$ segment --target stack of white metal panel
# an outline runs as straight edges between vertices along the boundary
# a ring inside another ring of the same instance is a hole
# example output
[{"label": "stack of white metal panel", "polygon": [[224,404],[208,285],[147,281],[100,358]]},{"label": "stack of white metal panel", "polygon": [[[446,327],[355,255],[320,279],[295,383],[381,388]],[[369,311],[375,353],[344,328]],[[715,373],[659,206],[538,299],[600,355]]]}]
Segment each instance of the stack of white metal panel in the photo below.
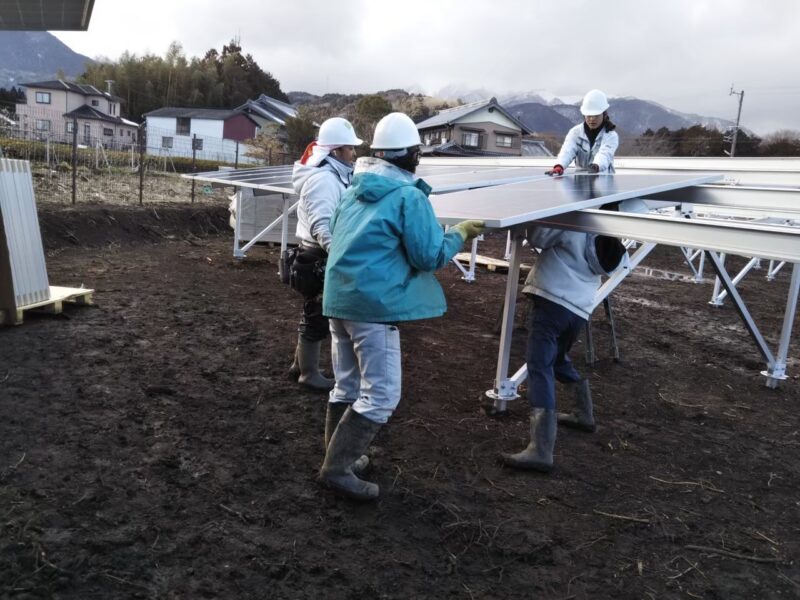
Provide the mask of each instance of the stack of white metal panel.
[{"label": "stack of white metal panel", "polygon": [[11,309],[18,308],[50,299],[50,290],[34,195],[30,165],[29,161],[6,159],[0,159],[0,247],[0,301],[6,305],[12,298],[15,306],[0,306],[0,308]]}]

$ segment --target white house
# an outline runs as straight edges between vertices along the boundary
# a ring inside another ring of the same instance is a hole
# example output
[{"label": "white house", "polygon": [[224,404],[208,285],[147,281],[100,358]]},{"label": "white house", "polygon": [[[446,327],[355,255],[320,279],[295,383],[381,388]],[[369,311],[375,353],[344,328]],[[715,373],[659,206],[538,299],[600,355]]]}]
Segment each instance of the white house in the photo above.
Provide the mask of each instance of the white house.
[{"label": "white house", "polygon": [[193,143],[197,158],[231,163],[240,162],[257,162],[245,155],[247,149],[242,142],[254,138],[260,130],[260,126],[254,118],[238,110],[222,109],[188,108],[165,107],[146,113],[147,141],[146,152],[153,155],[191,157],[193,153]]},{"label": "white house", "polygon": [[76,123],[78,143],[90,146],[101,145],[106,148],[124,151],[137,143],[138,125],[120,116],[121,98],[87,84],[80,84],[58,80],[20,84],[26,89],[26,103],[17,103],[16,108],[19,130],[24,136],[42,140],[71,143],[73,138],[73,130]]}]

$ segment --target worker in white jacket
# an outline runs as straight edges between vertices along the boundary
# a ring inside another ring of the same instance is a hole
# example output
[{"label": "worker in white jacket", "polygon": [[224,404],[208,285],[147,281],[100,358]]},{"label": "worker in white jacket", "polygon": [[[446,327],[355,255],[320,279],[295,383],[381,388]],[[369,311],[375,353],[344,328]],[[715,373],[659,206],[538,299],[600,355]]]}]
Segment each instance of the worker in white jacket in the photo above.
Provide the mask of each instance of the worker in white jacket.
[{"label": "worker in white jacket", "polygon": [[317,140],[309,145],[301,159],[294,164],[292,179],[293,186],[299,197],[296,236],[300,242],[289,270],[290,285],[303,296],[304,303],[294,361],[290,369],[290,376],[306,387],[322,391],[333,389],[334,381],[323,376],[318,369],[321,344],[329,334],[328,319],[322,315],[322,294],[326,260],[331,243],[330,220],[343,192],[350,184],[355,158],[355,147],[362,143],[347,119],[336,117],[322,123]]},{"label": "worker in white jacket", "polygon": [[[548,472],[553,468],[553,452],[558,424],[590,432],[596,430],[589,383],[575,368],[568,355],[570,349],[585,326],[595,306],[595,297],[602,278],[620,268],[628,268],[627,251],[617,238],[591,233],[538,227],[529,232],[528,241],[532,247],[542,249],[522,291],[529,297],[527,321],[528,335],[526,360],[528,373],[528,398],[530,405],[530,443],[519,453],[501,455],[505,464],[514,468]],[[572,412],[556,413],[555,381],[562,383],[574,402]],[[604,205],[602,209],[646,213],[648,208],[641,200],[636,199]],[[575,177],[596,177],[591,175],[576,175]]]},{"label": "worker in white jacket", "polygon": [[573,127],[567,134],[557,159],[557,164],[546,174],[556,176],[562,175],[564,171],[574,160],[577,168],[591,172],[614,172],[613,160],[619,141],[615,128],[608,115],[609,104],[605,94],[599,90],[590,90],[584,97],[580,110],[584,118],[584,122]]}]

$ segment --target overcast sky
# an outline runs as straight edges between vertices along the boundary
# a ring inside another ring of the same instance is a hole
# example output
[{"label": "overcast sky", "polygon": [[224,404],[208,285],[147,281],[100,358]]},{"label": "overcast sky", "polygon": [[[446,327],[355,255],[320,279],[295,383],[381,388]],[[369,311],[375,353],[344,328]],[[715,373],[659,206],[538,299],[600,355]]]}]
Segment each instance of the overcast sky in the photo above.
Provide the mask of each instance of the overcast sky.
[{"label": "overcast sky", "polygon": [[134,3],[96,0],[88,32],[53,32],[75,51],[92,57],[103,56],[115,59],[126,50],[138,55],[152,53],[163,56],[172,40],[180,42],[188,57],[201,55],[239,36],[244,52],[252,54],[260,66],[278,79],[284,91],[367,93],[397,87],[433,94],[452,83],[465,89],[482,88],[499,95],[508,92],[543,90],[562,96],[580,96],[590,88],[600,88],[610,96],[631,96],[651,100],[683,112],[735,119],[739,100],[728,92],[745,90],[741,124],[762,135],[780,129],[800,129],[800,1],[796,0],[546,0],[404,0],[398,3],[375,0],[138,0]]}]

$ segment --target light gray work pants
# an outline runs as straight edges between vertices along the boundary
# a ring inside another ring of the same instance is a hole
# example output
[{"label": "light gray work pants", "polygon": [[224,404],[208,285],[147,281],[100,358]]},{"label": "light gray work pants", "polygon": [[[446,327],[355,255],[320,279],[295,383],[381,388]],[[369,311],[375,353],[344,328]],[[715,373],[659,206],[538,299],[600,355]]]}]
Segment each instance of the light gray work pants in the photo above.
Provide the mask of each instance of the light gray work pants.
[{"label": "light gray work pants", "polygon": [[353,410],[374,422],[385,424],[398,405],[401,395],[401,361],[399,328],[394,325],[353,321],[331,318],[330,325],[332,340],[332,361],[336,383],[328,398],[330,403],[342,402],[352,404]]}]

